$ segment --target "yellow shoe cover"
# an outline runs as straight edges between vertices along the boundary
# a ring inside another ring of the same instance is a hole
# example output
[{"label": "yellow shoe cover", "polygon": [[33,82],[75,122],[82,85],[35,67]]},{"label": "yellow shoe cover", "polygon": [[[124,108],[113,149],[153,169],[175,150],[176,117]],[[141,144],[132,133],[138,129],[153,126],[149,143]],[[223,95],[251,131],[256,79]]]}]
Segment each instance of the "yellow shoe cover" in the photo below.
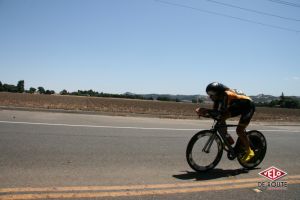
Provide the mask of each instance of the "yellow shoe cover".
[{"label": "yellow shoe cover", "polygon": [[254,151],[250,148],[249,149],[246,153],[242,158],[241,161],[245,163],[251,160],[255,155]]}]

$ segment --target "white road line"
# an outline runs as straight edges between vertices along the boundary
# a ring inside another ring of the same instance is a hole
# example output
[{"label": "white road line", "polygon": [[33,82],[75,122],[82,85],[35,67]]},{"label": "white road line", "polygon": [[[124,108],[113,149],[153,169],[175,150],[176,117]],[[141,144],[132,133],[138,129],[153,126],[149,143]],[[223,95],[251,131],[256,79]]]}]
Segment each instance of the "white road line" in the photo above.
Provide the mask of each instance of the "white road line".
[{"label": "white road line", "polygon": [[[7,121],[0,121],[0,123],[5,124],[17,124],[34,125],[53,126],[75,127],[94,128],[98,128],[117,129],[125,129],[144,130],[157,130],[176,131],[200,131],[205,129],[193,129],[173,128],[162,128],[153,127],[155,128],[147,127],[134,127],[114,126],[110,126],[90,125],[83,125],[69,124],[65,124],[45,123],[29,122]],[[295,133],[300,132],[300,129],[299,131],[295,130],[286,130],[270,129],[268,130],[260,129],[260,131],[265,132],[286,132]],[[235,132],[234,128],[233,130],[228,130]]]},{"label": "white road line", "polygon": [[100,128],[117,129],[128,129],[145,130],[160,130],[181,131],[198,131],[202,129],[185,129],[167,128],[155,128],[137,127],[131,127],[113,126],[108,126],[90,125],[82,125],[64,124],[56,124],[44,123],[26,122],[7,121],[6,121],[0,121],[0,123],[13,124],[18,124],[35,125],[53,126],[57,126],[74,127],[78,127],[95,128]]}]

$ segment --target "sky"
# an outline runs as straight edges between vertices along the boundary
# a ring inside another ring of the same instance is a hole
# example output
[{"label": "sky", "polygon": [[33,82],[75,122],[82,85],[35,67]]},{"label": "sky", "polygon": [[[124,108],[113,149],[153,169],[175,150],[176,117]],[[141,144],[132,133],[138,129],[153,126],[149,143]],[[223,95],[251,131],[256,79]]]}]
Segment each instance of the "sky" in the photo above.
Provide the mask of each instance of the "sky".
[{"label": "sky", "polygon": [[156,93],[163,94],[183,94],[188,95],[205,94],[205,89],[208,84],[215,81],[221,82],[229,87],[238,89],[249,95],[266,94],[280,96],[282,92],[286,95],[300,96],[300,0],[285,0],[289,5],[267,0],[130,0],[0,0],[0,79],[1,83],[16,84],[20,80],[25,80],[25,89],[41,87],[59,92],[64,89],[69,91],[86,90],[90,89],[100,92],[121,94],[127,92],[142,94]]}]

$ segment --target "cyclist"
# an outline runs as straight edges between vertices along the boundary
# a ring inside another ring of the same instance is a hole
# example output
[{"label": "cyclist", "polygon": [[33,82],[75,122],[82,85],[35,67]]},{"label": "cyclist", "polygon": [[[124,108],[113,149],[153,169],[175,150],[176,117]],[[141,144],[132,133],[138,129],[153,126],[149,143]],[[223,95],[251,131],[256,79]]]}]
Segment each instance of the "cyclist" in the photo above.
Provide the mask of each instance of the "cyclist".
[{"label": "cyclist", "polygon": [[[245,148],[246,152],[242,159],[243,162],[248,162],[254,155],[254,151],[250,147],[248,138],[245,133],[246,129],[250,122],[255,111],[255,107],[253,102],[250,97],[231,89],[226,86],[222,84],[217,82],[213,82],[207,86],[206,91],[212,101],[214,102],[213,109],[197,108],[196,111],[199,116],[211,115],[215,115],[220,120],[221,124],[226,124],[226,120],[231,117],[235,117],[241,115],[236,131],[240,139],[242,144]],[[227,132],[227,128],[223,128],[221,131],[226,137],[230,145],[234,144],[234,140]]]}]

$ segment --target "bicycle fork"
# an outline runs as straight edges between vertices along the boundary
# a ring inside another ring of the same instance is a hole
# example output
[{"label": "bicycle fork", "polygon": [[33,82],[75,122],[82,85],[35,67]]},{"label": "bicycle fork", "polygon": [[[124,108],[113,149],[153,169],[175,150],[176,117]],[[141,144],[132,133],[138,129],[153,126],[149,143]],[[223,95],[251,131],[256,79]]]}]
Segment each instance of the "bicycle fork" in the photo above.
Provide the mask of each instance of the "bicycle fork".
[{"label": "bicycle fork", "polygon": [[[227,141],[225,137],[226,136],[223,136],[220,132],[220,137],[222,138],[223,142],[223,149],[228,152],[228,159],[233,160],[237,157],[236,151],[235,150]],[[217,136],[217,132],[213,131],[213,133],[208,140],[205,145],[203,149],[202,148],[202,152],[209,153],[210,151],[211,145],[212,147],[213,142]],[[228,149],[224,148],[227,147]]]},{"label": "bicycle fork", "polygon": [[202,152],[209,153],[210,151],[210,147],[211,149],[212,144],[216,137],[216,132],[213,132],[213,133],[208,140],[205,145],[203,149],[202,148]]}]

